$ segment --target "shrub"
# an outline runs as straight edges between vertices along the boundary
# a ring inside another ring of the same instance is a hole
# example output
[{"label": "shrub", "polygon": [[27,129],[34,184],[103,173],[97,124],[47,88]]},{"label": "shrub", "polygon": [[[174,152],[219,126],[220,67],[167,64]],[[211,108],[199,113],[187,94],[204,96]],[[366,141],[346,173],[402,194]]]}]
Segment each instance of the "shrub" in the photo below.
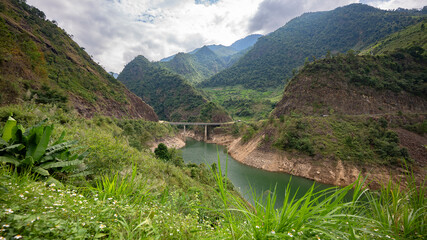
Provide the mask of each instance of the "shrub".
[{"label": "shrub", "polygon": [[50,139],[53,129],[53,125],[45,125],[45,120],[36,125],[25,130],[22,125],[18,125],[15,119],[10,116],[2,132],[2,138],[0,141],[0,162],[6,163],[11,165],[15,168],[17,172],[23,172],[30,171],[45,177],[55,174],[66,172],[76,172],[76,166],[83,165],[83,159],[87,154],[73,154],[71,149],[78,141],[64,141],[65,132],[62,133],[60,138],[49,146]]}]

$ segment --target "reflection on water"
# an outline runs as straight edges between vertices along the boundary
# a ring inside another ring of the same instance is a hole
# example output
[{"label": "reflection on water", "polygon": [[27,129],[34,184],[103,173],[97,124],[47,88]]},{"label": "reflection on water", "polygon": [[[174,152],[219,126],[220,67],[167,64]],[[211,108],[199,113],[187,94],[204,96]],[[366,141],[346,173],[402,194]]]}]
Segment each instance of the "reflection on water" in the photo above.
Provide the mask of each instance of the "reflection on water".
[{"label": "reflection on water", "polygon": [[[288,175],[290,174],[270,172],[254,168],[240,163],[232,158],[225,152],[225,148],[223,146],[201,142],[191,139],[187,139],[186,145],[182,150],[185,163],[194,163],[199,164],[203,163],[208,166],[218,162],[218,156],[219,156],[223,173],[225,173],[226,161],[228,158],[228,177],[236,188],[248,201],[252,202],[252,198],[251,187],[259,195],[271,190],[276,186],[278,195],[277,198],[276,207],[281,207],[284,197],[286,188],[291,178],[291,190],[292,195],[297,191],[297,198],[302,196],[315,182],[304,178]],[[331,187],[327,185],[316,183],[316,189],[321,190]]]}]

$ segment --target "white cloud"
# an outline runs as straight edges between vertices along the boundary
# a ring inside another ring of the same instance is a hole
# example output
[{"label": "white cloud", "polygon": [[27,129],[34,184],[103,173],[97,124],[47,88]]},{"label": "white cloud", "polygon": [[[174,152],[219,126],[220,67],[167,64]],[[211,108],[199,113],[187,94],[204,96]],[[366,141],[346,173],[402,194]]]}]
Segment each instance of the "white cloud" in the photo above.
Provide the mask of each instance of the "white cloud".
[{"label": "white cloud", "polygon": [[[80,45],[109,71],[120,72],[124,66],[136,56],[141,54],[152,60],[157,60],[181,51],[187,52],[201,46],[209,44],[223,44],[227,45],[254,32],[267,33],[283,25],[292,18],[308,11],[327,10],[354,2],[360,2],[356,0],[222,0],[78,0],[27,0],[27,2],[45,12],[47,18],[57,21],[61,27],[74,36],[74,40]],[[361,0],[366,1],[371,5],[383,8],[394,8],[398,6],[406,8],[418,7],[427,0],[392,0],[388,1],[374,0]]]},{"label": "white cloud", "polygon": [[249,34],[248,29],[248,19],[255,14],[258,4],[263,0],[231,0],[209,1],[213,4],[198,4],[193,0],[81,0],[77,1],[71,0],[28,0],[27,2],[45,12],[48,18],[57,21],[60,27],[64,28],[68,33],[74,35],[74,40],[87,50],[89,54],[94,56],[95,61],[99,62],[109,71],[120,72],[125,64],[141,53],[151,60],[157,60],[181,51],[186,52],[207,44],[229,44]]},{"label": "white cloud", "polygon": [[306,12],[310,12],[330,10],[337,8],[337,7],[347,5],[351,3],[360,2],[357,0],[336,0],[332,1],[318,0],[264,0],[259,6],[257,14],[251,19],[250,26],[250,30],[255,31],[262,31],[263,33],[267,33],[273,31],[282,26],[287,22],[292,19]]},{"label": "white cloud", "polygon": [[399,8],[414,9],[412,8],[418,9],[423,8],[421,7],[427,6],[427,0],[363,0],[362,2],[373,6],[379,8],[387,10],[394,10]]}]

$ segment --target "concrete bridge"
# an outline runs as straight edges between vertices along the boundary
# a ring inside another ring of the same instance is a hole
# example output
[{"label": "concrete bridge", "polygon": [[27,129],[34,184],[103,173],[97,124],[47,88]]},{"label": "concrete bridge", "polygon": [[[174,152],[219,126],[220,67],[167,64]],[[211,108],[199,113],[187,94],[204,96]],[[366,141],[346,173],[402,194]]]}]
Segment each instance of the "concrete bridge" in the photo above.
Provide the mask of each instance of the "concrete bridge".
[{"label": "concrete bridge", "polygon": [[167,123],[171,125],[179,125],[184,126],[184,133],[185,135],[186,127],[187,125],[200,126],[205,126],[204,142],[205,141],[207,140],[208,133],[207,128],[209,126],[215,126],[230,125],[235,123],[233,122],[213,123],[209,123],[193,122],[174,122],[160,121],[163,123]]}]

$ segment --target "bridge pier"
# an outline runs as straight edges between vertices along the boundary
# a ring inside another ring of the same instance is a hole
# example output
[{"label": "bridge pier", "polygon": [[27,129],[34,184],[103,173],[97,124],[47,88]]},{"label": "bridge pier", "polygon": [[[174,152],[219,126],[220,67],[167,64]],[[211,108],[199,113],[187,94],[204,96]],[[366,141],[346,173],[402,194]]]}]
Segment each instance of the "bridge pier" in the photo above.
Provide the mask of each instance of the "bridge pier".
[{"label": "bridge pier", "polygon": [[205,126],[204,141],[207,141],[208,139],[208,126],[218,126],[234,124],[234,122],[213,123],[208,123],[190,122],[165,122],[163,123],[167,123],[171,125],[183,125],[184,127],[184,136],[186,133],[186,125]]},{"label": "bridge pier", "polygon": [[207,136],[208,132],[207,129],[207,125],[205,125],[205,132],[204,137],[204,141],[207,141]]}]

